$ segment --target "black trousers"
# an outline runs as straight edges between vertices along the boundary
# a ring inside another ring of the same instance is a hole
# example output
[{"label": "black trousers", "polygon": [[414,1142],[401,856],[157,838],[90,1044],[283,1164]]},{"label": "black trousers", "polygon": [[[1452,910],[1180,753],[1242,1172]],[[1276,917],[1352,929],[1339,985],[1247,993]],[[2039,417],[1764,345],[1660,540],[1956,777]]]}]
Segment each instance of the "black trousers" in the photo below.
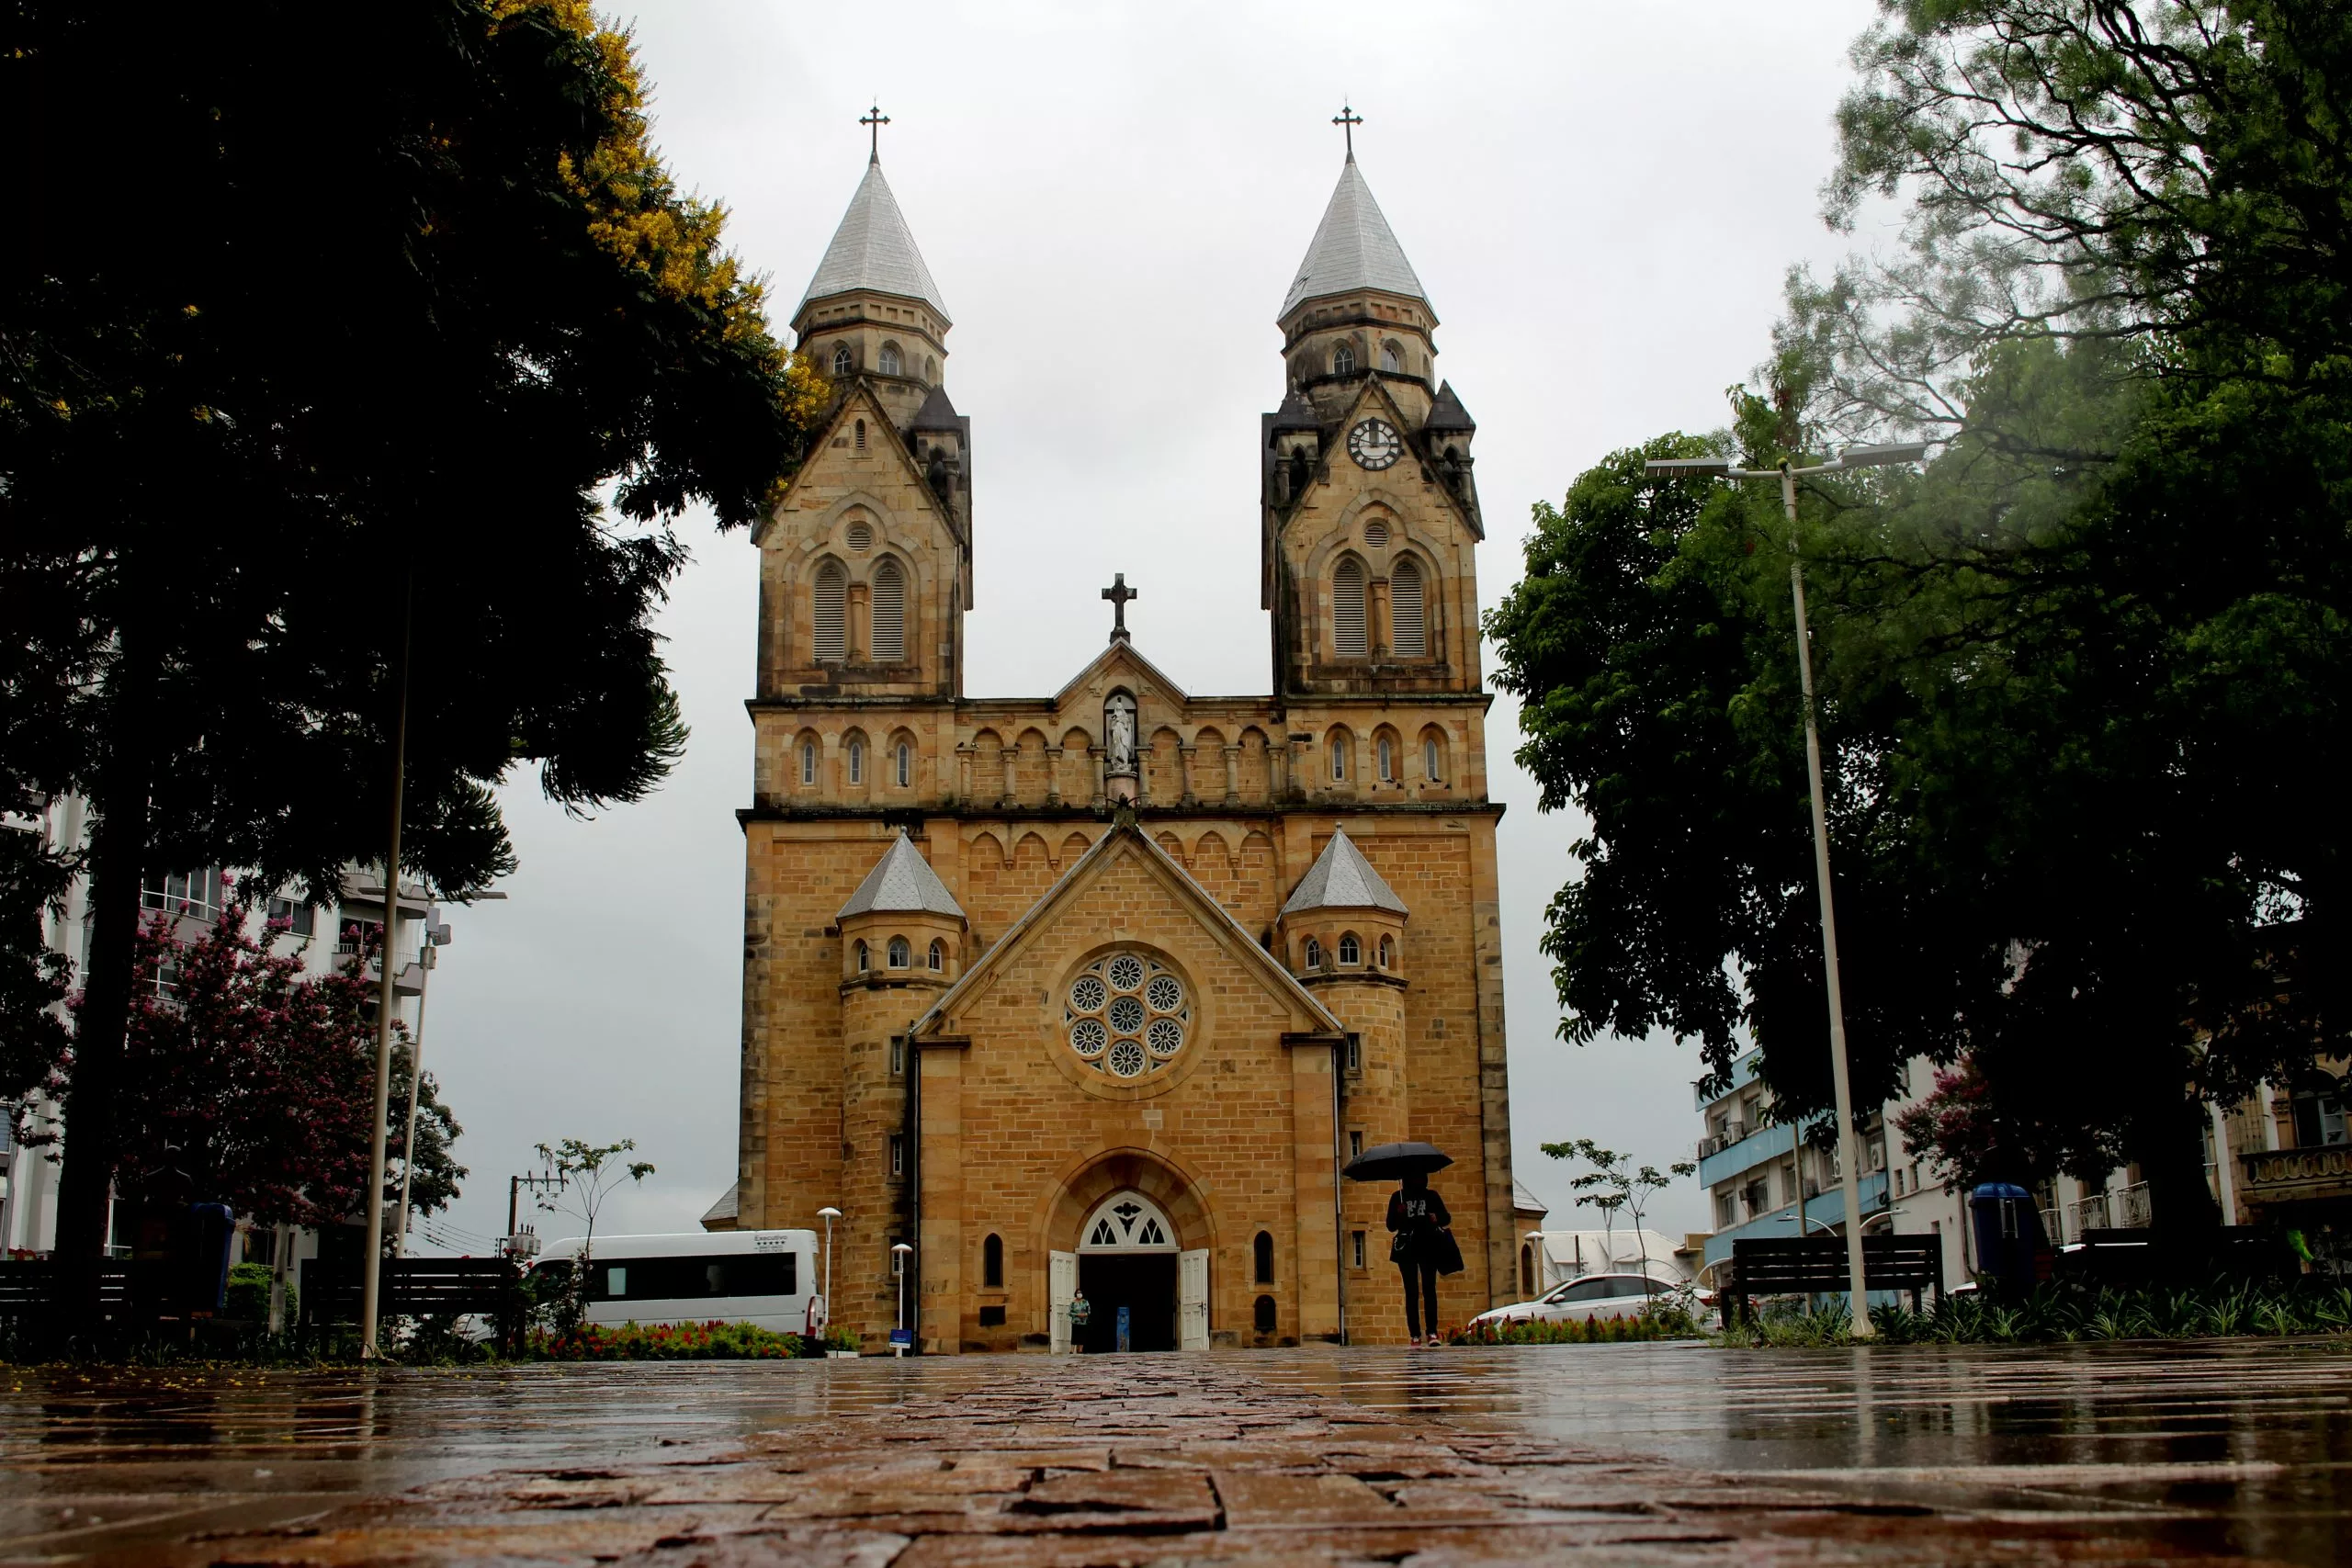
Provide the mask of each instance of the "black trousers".
[{"label": "black trousers", "polygon": [[1431,1263],[1408,1258],[1398,1262],[1404,1287],[1405,1308],[1410,1337],[1417,1340],[1422,1337],[1424,1318],[1430,1333],[1436,1333],[1439,1325],[1437,1300],[1437,1270]]}]

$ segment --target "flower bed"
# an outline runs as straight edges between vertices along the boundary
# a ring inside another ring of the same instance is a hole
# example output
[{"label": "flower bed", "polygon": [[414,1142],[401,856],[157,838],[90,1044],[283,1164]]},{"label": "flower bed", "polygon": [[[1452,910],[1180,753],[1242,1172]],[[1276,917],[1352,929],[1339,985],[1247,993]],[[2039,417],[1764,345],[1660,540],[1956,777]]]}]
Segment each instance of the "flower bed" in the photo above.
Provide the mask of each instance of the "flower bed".
[{"label": "flower bed", "polygon": [[699,1359],[787,1359],[812,1353],[799,1335],[770,1331],[748,1324],[714,1323],[642,1325],[631,1322],[616,1327],[589,1325],[563,1334],[533,1331],[525,1351],[528,1359],[573,1361]]}]

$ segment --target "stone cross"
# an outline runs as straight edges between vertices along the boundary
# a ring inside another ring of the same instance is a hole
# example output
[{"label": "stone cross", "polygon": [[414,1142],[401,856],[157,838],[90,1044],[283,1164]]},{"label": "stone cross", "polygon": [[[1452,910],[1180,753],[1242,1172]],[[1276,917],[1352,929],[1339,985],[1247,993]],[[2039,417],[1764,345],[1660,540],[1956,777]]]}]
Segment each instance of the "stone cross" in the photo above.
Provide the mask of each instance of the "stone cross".
[{"label": "stone cross", "polygon": [[878,164],[878,130],[880,125],[890,123],[890,118],[880,111],[877,101],[870,109],[867,116],[861,118],[858,123],[870,129],[871,139],[870,162]]},{"label": "stone cross", "polygon": [[1139,592],[1125,584],[1124,572],[1114,573],[1114,585],[1101,592],[1101,598],[1114,604],[1114,625],[1110,634],[1110,641],[1130,640],[1130,633],[1124,621],[1124,614],[1126,604],[1139,597]]}]

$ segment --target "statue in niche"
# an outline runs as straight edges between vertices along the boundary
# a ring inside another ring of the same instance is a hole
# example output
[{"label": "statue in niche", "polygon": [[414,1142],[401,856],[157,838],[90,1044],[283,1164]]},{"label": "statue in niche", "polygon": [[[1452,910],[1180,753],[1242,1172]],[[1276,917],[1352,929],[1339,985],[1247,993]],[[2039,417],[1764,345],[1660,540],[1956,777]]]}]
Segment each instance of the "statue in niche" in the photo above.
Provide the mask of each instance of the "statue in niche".
[{"label": "statue in niche", "polygon": [[1122,692],[1114,694],[1106,700],[1104,713],[1106,773],[1114,775],[1134,775],[1136,771],[1136,703],[1131,695]]}]

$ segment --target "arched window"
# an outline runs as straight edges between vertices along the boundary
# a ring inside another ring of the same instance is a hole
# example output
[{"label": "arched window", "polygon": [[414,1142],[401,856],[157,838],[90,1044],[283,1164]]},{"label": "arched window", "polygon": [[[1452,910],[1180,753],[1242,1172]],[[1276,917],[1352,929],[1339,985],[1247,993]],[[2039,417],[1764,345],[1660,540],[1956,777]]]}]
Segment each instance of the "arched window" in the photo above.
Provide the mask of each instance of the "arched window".
[{"label": "arched window", "polygon": [[1378,946],[1378,967],[1385,971],[1393,971],[1395,964],[1393,940],[1385,934],[1380,940]]},{"label": "arched window", "polygon": [[804,739],[800,747],[800,782],[803,786],[813,786],[817,781],[818,748],[814,739]]},{"label": "arched window", "polygon": [[1273,1298],[1270,1295],[1261,1294],[1256,1298],[1253,1309],[1253,1326],[1256,1333],[1261,1335],[1271,1335],[1275,1331],[1277,1321],[1277,1308]]},{"label": "arched window", "polygon": [[1408,558],[1397,560],[1391,572],[1391,648],[1396,656],[1406,658],[1424,657],[1428,651],[1422,572],[1417,562]]},{"label": "arched window", "polygon": [[913,757],[911,745],[901,740],[896,748],[894,761],[895,782],[898,788],[910,787]]},{"label": "arched window", "polygon": [[1363,542],[1366,548],[1374,550],[1384,550],[1388,543],[1388,526],[1384,521],[1374,520],[1366,524],[1363,532]]},{"label": "arched window", "polygon": [[1353,932],[1342,933],[1338,945],[1338,961],[1343,966],[1359,966],[1362,960],[1362,951],[1359,940]]},{"label": "arched window", "polygon": [[891,969],[901,969],[910,967],[911,958],[910,945],[904,937],[892,937],[888,947],[888,963]]},{"label": "arched window", "polygon": [[1330,739],[1329,750],[1329,776],[1333,783],[1346,782],[1348,774],[1349,748],[1346,738],[1341,734],[1335,732]]},{"label": "arched window", "polygon": [[928,382],[935,384],[938,378],[938,371],[936,358],[926,355],[924,365],[924,379]]},{"label": "arched window", "polygon": [[927,968],[933,973],[944,972],[944,948],[943,940],[934,939],[929,945],[927,959]]},{"label": "arched window", "polygon": [[1433,784],[1442,782],[1442,755],[1440,741],[1434,735],[1424,737],[1423,750],[1424,777],[1427,782]]},{"label": "arched window", "polygon": [[863,451],[867,449],[867,438],[866,423],[862,418],[854,423],[854,446],[856,450]]},{"label": "arched window", "polygon": [[839,562],[828,560],[819,567],[813,588],[812,618],[815,657],[818,660],[841,660],[844,655],[846,576]]},{"label": "arched window", "polygon": [[854,943],[854,967],[856,972],[862,974],[868,972],[870,968],[870,952],[866,942],[861,940]]},{"label": "arched window", "polygon": [[904,371],[900,348],[895,343],[886,343],[879,351],[878,365],[881,375],[899,376]]},{"label": "arched window", "polygon": [[871,589],[871,656],[876,663],[896,663],[904,659],[904,575],[898,562],[886,558],[875,567]]},{"label": "arched window", "polygon": [[1377,738],[1376,746],[1377,777],[1381,783],[1395,783],[1394,753],[1392,740],[1385,735]]},{"label": "arched window", "polygon": [[865,745],[862,739],[853,739],[848,742],[846,750],[848,783],[853,785],[862,784],[864,781]]},{"label": "arched window", "polygon": [[845,539],[848,547],[853,551],[863,552],[871,547],[873,535],[871,525],[864,521],[852,523],[846,532]]},{"label": "arched window", "polygon": [[1401,346],[1392,339],[1382,344],[1380,354],[1380,367],[1382,371],[1394,374],[1401,374],[1405,369]]},{"label": "arched window", "polygon": [[1332,373],[1339,376],[1347,376],[1355,372],[1355,356],[1351,346],[1343,343],[1334,350],[1332,357]]},{"label": "arched window", "polygon": [[1532,1297],[1535,1293],[1532,1244],[1523,1244],[1521,1249],[1521,1292],[1523,1297]]},{"label": "arched window", "polygon": [[845,378],[851,373],[854,364],[852,351],[846,344],[836,346],[831,357],[831,371],[834,378]]},{"label": "arched window", "polygon": [[984,1289],[1002,1289],[1004,1283],[1003,1244],[1000,1235],[990,1234],[984,1238],[982,1266],[982,1283]]},{"label": "arched window", "polygon": [[1302,954],[1304,967],[1309,970],[1319,970],[1322,965],[1322,951],[1317,939],[1309,936],[1305,942]]},{"label": "arched window", "polygon": [[1366,656],[1365,574],[1362,561],[1351,556],[1342,559],[1335,570],[1332,587],[1332,637],[1334,656],[1342,659],[1359,659]]},{"label": "arched window", "polygon": [[1274,1280],[1274,1242],[1271,1233],[1262,1230],[1256,1234],[1253,1244],[1253,1282],[1260,1284],[1272,1284]]}]

